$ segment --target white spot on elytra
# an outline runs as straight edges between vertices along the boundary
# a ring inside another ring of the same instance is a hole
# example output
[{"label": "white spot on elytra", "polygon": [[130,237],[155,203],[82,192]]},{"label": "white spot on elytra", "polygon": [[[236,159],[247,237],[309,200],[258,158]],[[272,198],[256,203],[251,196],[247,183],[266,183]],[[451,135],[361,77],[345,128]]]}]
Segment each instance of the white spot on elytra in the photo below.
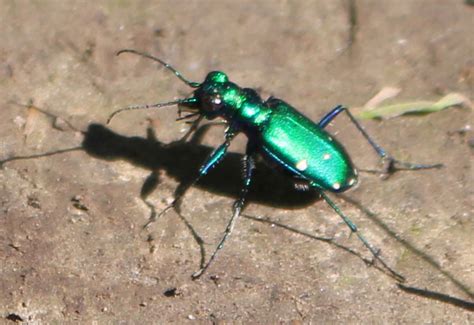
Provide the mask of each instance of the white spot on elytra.
[{"label": "white spot on elytra", "polygon": [[341,188],[341,187],[340,183],[337,182],[332,185],[333,189],[338,190]]},{"label": "white spot on elytra", "polygon": [[353,172],[356,177],[358,174],[357,168],[356,170],[354,167]]},{"label": "white spot on elytra", "polygon": [[355,178],[351,178],[348,183],[349,185],[350,186],[354,185],[356,181]]},{"label": "white spot on elytra", "polygon": [[308,161],[304,159],[304,160],[299,161],[296,165],[296,168],[301,171],[302,171],[306,170],[308,166],[307,162]]},{"label": "white spot on elytra", "polygon": [[331,155],[327,153],[323,155],[323,159],[326,160],[330,159],[331,157]]}]

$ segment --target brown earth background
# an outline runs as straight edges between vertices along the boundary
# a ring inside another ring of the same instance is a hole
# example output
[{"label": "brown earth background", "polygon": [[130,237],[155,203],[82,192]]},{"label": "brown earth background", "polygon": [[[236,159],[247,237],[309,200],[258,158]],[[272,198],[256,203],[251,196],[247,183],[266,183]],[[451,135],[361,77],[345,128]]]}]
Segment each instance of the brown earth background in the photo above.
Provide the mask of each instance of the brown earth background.
[{"label": "brown earth background", "polygon": [[[189,95],[191,89],[152,62],[132,55],[114,56],[121,48],[143,49],[171,63],[191,80],[201,81],[209,70],[222,69],[238,84],[286,100],[316,122],[334,105],[361,106],[385,86],[401,87],[402,93],[393,101],[435,100],[450,92],[459,92],[472,99],[474,67],[474,8],[461,0],[245,1],[0,1],[0,159],[4,161],[0,174],[0,322],[129,324],[174,322],[225,323],[233,321],[259,323],[474,323],[472,308],[474,281],[472,190],[472,112],[467,108],[454,108],[423,116],[406,116],[384,121],[363,121],[368,132],[393,155],[407,161],[444,163],[444,169],[397,173],[385,181],[370,173],[361,173],[360,186],[335,200],[374,245],[381,248],[384,259],[407,278],[406,285],[439,294],[428,297],[398,289],[396,281],[349,250],[369,260],[370,255],[330,208],[314,196],[295,193],[288,182],[260,164],[247,210],[217,260],[200,280],[192,281],[189,276],[198,269],[203,255],[197,238],[202,238],[206,259],[222,234],[241,183],[240,160],[247,139],[240,135],[231,146],[229,157],[200,184],[186,193],[181,216],[172,211],[144,230],[153,206],[158,212],[169,202],[177,185],[195,173],[206,154],[222,141],[223,126],[212,127],[200,143],[176,144],[186,128],[185,122],[175,122],[176,108],[122,113],[107,127],[104,122],[112,111],[128,105],[160,102]],[[344,115],[336,119],[329,129],[346,147],[358,167],[368,169],[380,168],[377,157]],[[334,238],[331,244],[313,236]],[[9,159],[39,154],[35,159]]]}]

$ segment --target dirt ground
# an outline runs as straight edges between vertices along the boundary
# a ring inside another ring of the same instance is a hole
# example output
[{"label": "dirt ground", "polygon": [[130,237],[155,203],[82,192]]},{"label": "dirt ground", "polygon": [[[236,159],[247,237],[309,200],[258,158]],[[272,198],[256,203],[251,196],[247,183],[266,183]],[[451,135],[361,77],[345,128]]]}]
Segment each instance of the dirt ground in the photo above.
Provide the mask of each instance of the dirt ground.
[{"label": "dirt ground", "polygon": [[[201,82],[208,71],[222,69],[238,84],[285,100],[316,121],[335,105],[360,106],[387,85],[403,89],[394,102],[435,99],[454,91],[473,99],[474,65],[474,7],[461,0],[267,1],[0,1],[0,159],[3,163],[0,176],[0,323],[155,323],[351,323],[474,323],[474,261],[472,161],[474,141],[471,110],[456,107],[424,116],[406,116],[384,121],[363,121],[367,131],[394,156],[407,161],[444,163],[444,169],[396,173],[385,181],[370,173],[361,173],[359,186],[340,197],[332,196],[382,254],[387,263],[406,277],[405,291],[381,269],[363,262],[371,256],[332,210],[315,196],[295,192],[287,179],[260,165],[246,211],[215,262],[201,279],[192,282],[191,275],[214,248],[224,230],[241,183],[240,160],[247,139],[240,135],[231,146],[229,156],[201,183],[186,193],[181,216],[171,211],[143,230],[152,210],[161,211],[170,201],[177,185],[195,174],[205,156],[222,140],[223,126],[213,126],[200,142],[177,143],[188,125],[176,121],[176,108],[122,113],[109,126],[104,123],[111,112],[126,105],[164,102],[189,95],[191,89],[151,61],[131,55],[115,56],[117,49],[129,48],[145,50],[176,66],[188,79]],[[356,165],[363,169],[379,168],[378,158],[345,116],[340,116],[329,128],[350,152]]]}]

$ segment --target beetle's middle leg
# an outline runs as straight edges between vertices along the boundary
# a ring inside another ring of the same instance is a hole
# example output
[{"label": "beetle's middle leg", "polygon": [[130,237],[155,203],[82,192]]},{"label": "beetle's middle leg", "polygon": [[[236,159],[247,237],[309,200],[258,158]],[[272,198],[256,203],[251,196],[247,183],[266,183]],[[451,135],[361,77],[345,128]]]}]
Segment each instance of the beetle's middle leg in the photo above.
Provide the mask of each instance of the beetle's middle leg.
[{"label": "beetle's middle leg", "polygon": [[246,154],[243,161],[243,171],[244,183],[242,188],[240,194],[239,198],[234,202],[232,216],[226,228],[223,236],[207,263],[206,263],[196,272],[192,276],[193,280],[199,278],[207,269],[216,257],[218,253],[223,247],[226,240],[230,235],[240,215],[245,203],[245,200],[249,190],[255,166],[254,156],[255,148],[250,140],[247,145]]},{"label": "beetle's middle leg", "polygon": [[393,172],[397,170],[417,170],[424,169],[439,168],[443,167],[443,164],[419,164],[407,162],[400,161],[396,159],[389,154],[371,138],[354,116],[350,112],[347,108],[341,105],[338,105],[322,118],[318,124],[321,128],[325,128],[331,121],[343,111],[347,114],[351,121],[372,147],[376,152],[379,157],[383,160],[387,162],[384,172],[385,174]]}]

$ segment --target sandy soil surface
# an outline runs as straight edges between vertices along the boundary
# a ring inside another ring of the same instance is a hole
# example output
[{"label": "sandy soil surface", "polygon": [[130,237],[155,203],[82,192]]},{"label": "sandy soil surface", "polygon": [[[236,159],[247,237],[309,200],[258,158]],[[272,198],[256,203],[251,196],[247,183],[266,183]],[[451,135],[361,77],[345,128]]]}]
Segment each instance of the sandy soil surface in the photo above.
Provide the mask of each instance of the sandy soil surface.
[{"label": "sandy soil surface", "polygon": [[[115,57],[115,51],[124,48],[146,50],[173,64],[190,80],[201,81],[209,70],[222,69],[239,85],[258,89],[264,97],[274,95],[290,103],[316,121],[337,104],[359,107],[387,85],[403,89],[395,102],[437,98],[455,91],[473,99],[474,69],[474,8],[461,0],[383,1],[125,1],[1,1],[0,6],[0,159],[3,163],[0,177],[0,322],[55,323],[218,323],[238,322],[269,323],[473,323],[474,258],[472,169],[473,139],[471,110],[459,107],[424,116],[407,116],[384,121],[363,121],[368,132],[394,156],[408,161],[444,163],[444,169],[397,173],[385,181],[373,174],[363,173],[358,187],[335,200],[380,251],[387,263],[406,277],[407,291],[399,288],[396,281],[379,268],[363,262],[371,256],[324,201],[294,191],[287,179],[260,165],[248,205],[233,234],[207,274],[195,282],[190,277],[215,246],[225,228],[241,182],[240,162],[247,138],[239,136],[231,146],[229,156],[205,180],[186,194],[181,216],[171,211],[143,230],[153,208],[159,211],[169,203],[178,184],[195,174],[205,156],[222,140],[223,126],[214,126],[199,143],[177,143],[188,125],[175,121],[177,108],[122,113],[109,125],[104,124],[110,112],[131,104],[154,103],[187,96],[191,90],[169,73],[150,61],[130,55]],[[328,129],[344,144],[359,168],[379,168],[377,157],[345,116],[338,117]]]}]

